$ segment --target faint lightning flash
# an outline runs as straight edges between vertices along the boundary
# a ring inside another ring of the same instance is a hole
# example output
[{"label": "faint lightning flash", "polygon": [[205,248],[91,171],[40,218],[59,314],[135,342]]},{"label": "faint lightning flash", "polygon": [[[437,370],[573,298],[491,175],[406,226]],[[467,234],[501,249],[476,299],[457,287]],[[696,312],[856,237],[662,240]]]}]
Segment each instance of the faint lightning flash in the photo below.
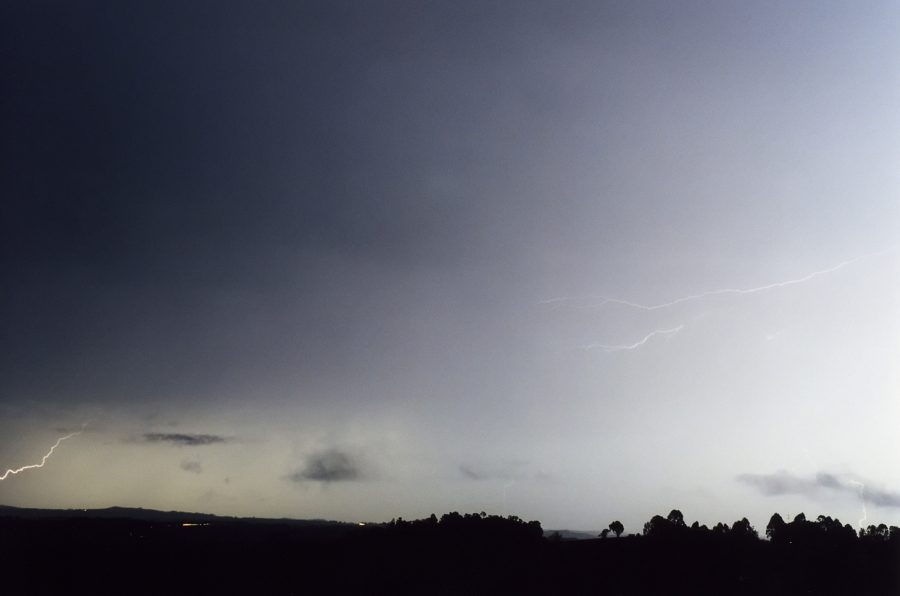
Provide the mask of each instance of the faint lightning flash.
[{"label": "faint lightning flash", "polygon": [[651,332],[639,341],[629,345],[610,345],[598,343],[592,343],[585,346],[585,349],[602,349],[607,352],[628,351],[636,349],[642,346],[654,336],[659,335],[671,336],[677,333],[684,328],[683,324],[675,328],[655,330]]},{"label": "faint lightning flash", "polygon": [[[720,295],[742,295],[758,293],[773,289],[804,283],[820,276],[835,272],[847,266],[864,259],[878,256],[895,251],[898,247],[892,247],[881,251],[861,255],[851,259],[843,261],[829,268],[813,272],[798,278],[751,288],[722,288],[685,296],[663,303],[649,305],[603,296],[597,296],[601,301],[593,306],[598,308],[608,304],[616,304],[647,311],[652,311],[667,308],[682,303]],[[559,297],[540,301],[539,304],[558,304],[578,299],[567,297]]]},{"label": "faint lightning flash", "polygon": [[43,467],[59,445],[64,441],[78,435],[81,435],[88,423],[85,423],[80,430],[58,438],[51,448],[49,450],[42,458],[40,463],[36,464],[26,465],[16,469],[9,469],[0,477],[0,481],[6,480],[9,476],[18,474],[24,471]]},{"label": "faint lightning flash", "polygon": [[503,485],[503,509],[505,514],[509,516],[509,512],[507,502],[507,497],[508,489],[512,487],[515,483],[515,480],[513,479]]},{"label": "faint lightning flash", "polygon": [[861,482],[854,480],[847,481],[851,484],[858,486],[859,490],[859,495],[862,506],[863,516],[858,522],[858,527],[861,529],[865,528],[865,524],[868,518],[867,514],[867,510],[865,496],[865,485]]}]

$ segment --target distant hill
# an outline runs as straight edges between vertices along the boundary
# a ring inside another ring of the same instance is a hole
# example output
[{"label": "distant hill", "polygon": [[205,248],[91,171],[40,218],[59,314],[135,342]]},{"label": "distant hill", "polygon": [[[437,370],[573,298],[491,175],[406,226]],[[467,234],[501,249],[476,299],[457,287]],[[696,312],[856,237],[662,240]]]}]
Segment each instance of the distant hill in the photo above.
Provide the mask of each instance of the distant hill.
[{"label": "distant hill", "polygon": [[661,594],[699,596],[900,595],[900,527],[871,526],[860,532],[825,515],[811,521],[800,513],[790,523],[774,513],[762,538],[746,519],[711,527],[685,523],[679,510],[651,518],[641,534],[602,539],[590,533],[563,530],[548,540],[539,522],[477,513],[452,513],[416,520],[396,519],[386,523],[365,525],[319,520],[261,519],[117,507],[88,510],[43,510],[0,506],[0,594],[7,596],[78,594],[146,596],[273,594],[283,596],[306,594],[597,594],[603,596],[657,596]]},{"label": "distant hill", "polygon": [[47,519],[114,519],[161,523],[225,523],[244,522],[258,524],[278,524],[296,526],[346,526],[351,527],[356,525],[351,523],[319,519],[308,520],[285,518],[246,518],[189,512],[167,511],[140,508],[114,507],[95,509],[55,509],[23,508],[0,505],[0,518],[14,518],[34,520]]},{"label": "distant hill", "polygon": [[548,538],[552,537],[557,534],[558,534],[561,539],[566,540],[581,540],[594,539],[598,538],[600,532],[580,531],[576,531],[565,529],[558,530],[544,530],[544,536]]}]

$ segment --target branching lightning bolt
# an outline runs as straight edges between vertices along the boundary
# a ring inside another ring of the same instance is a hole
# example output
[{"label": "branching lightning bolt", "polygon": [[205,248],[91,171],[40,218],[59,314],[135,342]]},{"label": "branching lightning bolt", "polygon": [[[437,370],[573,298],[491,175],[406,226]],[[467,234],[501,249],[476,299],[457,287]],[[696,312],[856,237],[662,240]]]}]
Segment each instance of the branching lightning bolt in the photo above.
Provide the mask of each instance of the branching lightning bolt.
[{"label": "branching lightning bolt", "polygon": [[[720,295],[742,295],[753,294],[775,289],[804,283],[818,277],[832,273],[861,260],[878,256],[894,251],[898,248],[893,247],[881,251],[858,256],[841,262],[828,268],[816,271],[797,278],[750,288],[722,288],[685,296],[669,301],[657,304],[645,304],[604,296],[595,296],[601,300],[593,307],[598,308],[608,304],[615,304],[646,311],[651,311],[663,309],[687,302]],[[578,299],[571,297],[558,297],[540,301],[539,304],[556,305]]]},{"label": "branching lightning bolt", "polygon": [[18,474],[24,471],[33,469],[42,468],[60,444],[64,441],[81,434],[87,425],[86,422],[80,430],[68,434],[57,439],[46,454],[42,458],[40,463],[27,465],[14,469],[9,469],[0,477],[0,481],[6,480],[9,476]]},{"label": "branching lightning bolt", "polygon": [[585,346],[585,349],[602,349],[607,352],[628,351],[636,349],[642,346],[655,336],[660,335],[671,336],[677,333],[684,328],[683,324],[677,327],[669,329],[661,329],[652,331],[640,340],[632,344],[626,345],[610,345],[598,343],[592,343]]}]

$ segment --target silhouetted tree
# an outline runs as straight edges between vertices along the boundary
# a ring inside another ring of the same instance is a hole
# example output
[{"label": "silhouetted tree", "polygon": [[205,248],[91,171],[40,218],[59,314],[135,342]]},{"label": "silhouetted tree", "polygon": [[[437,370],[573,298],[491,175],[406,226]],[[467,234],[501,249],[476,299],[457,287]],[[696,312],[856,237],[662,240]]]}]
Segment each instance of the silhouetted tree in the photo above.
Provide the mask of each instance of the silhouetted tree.
[{"label": "silhouetted tree", "polygon": [[710,529],[705,525],[700,524],[699,521],[694,521],[688,529],[688,530],[692,535],[697,536],[704,538],[710,533]]},{"label": "silhouetted tree", "polygon": [[671,524],[667,519],[659,515],[654,515],[651,520],[645,523],[643,527],[643,534],[646,536],[658,536],[666,534]]},{"label": "silhouetted tree", "polygon": [[860,529],[859,536],[864,539],[884,541],[888,540],[890,533],[888,527],[884,524],[879,524],[878,526],[870,525],[865,529]]},{"label": "silhouetted tree", "polygon": [[617,538],[620,537],[624,530],[624,526],[620,521],[616,520],[609,524],[609,529],[615,534]]},{"label": "silhouetted tree", "polygon": [[752,526],[745,516],[740,520],[734,522],[731,528],[731,535],[739,538],[748,539],[758,539],[758,533]]},{"label": "silhouetted tree", "polygon": [[783,533],[786,523],[782,517],[776,512],[771,517],[769,522],[766,527],[766,537],[775,542],[779,538],[783,537]]},{"label": "silhouetted tree", "polygon": [[685,524],[682,512],[676,509],[673,509],[666,518],[673,526],[678,527],[685,527]]}]

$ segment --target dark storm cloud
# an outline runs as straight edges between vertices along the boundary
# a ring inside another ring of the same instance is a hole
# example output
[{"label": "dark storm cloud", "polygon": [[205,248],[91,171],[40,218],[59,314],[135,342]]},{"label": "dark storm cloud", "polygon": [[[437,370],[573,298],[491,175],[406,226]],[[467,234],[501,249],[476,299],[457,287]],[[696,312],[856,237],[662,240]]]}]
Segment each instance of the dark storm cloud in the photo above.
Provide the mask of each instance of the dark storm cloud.
[{"label": "dark storm cloud", "polygon": [[464,464],[459,466],[459,470],[462,475],[466,478],[472,480],[483,480],[491,477],[486,475],[480,471],[473,469],[467,465]]},{"label": "dark storm cloud", "polygon": [[[354,312],[372,311],[372,299],[333,300],[375,285],[367,278],[341,279],[349,260],[405,271],[425,264],[458,262],[470,248],[487,194],[477,181],[488,159],[500,159],[496,149],[470,140],[483,138],[485,124],[500,122],[502,98],[464,91],[495,79],[477,59],[487,51],[503,57],[494,32],[474,28],[466,10],[407,4],[342,6],[330,3],[274,3],[265,9],[239,2],[224,10],[214,4],[73,5],[51,2],[11,4],[0,21],[0,70],[8,74],[0,114],[0,178],[4,179],[0,240],[0,264],[6,285],[17,290],[0,295],[4,332],[0,338],[0,399],[7,395],[41,395],[66,400],[126,395],[141,401],[160,394],[189,392],[203,399],[215,392],[213,371],[242,371],[242,379],[223,379],[223,385],[275,378],[302,365],[320,369],[328,364],[354,327]],[[520,123],[507,121],[500,132],[522,131]],[[309,341],[290,352],[273,346]]]},{"label": "dark storm cloud", "polygon": [[877,506],[888,507],[900,507],[900,493],[884,491],[881,490],[865,488],[863,491],[864,498],[869,502]]},{"label": "dark storm cloud", "polygon": [[820,486],[815,479],[804,479],[785,472],[778,472],[773,474],[743,474],[737,477],[739,481],[754,487],[763,494],[769,496],[774,496],[791,494],[812,495]]},{"label": "dark storm cloud", "polygon": [[464,463],[459,466],[459,471],[464,478],[477,481],[492,480],[503,480],[507,481],[522,477],[524,472],[523,468],[526,464],[523,462],[508,462],[500,464],[491,465],[476,463]]},{"label": "dark storm cloud", "polygon": [[829,494],[843,493],[855,496],[870,504],[885,507],[900,507],[900,493],[896,493],[870,488],[864,483],[844,480],[833,474],[821,472],[810,478],[799,477],[785,471],[780,471],[773,474],[743,474],[737,477],[739,481],[755,488],[766,496],[799,495],[814,498]]},{"label": "dark storm cloud", "polygon": [[226,438],[218,435],[202,434],[170,433],[146,433],[142,436],[144,441],[150,443],[168,443],[180,446],[200,446],[227,442]]},{"label": "dark storm cloud", "polygon": [[[419,120],[411,95],[424,94],[421,78],[445,54],[467,49],[465,41],[448,35],[431,37],[402,20],[422,18],[418,9],[355,6],[353,11],[275,3],[269,11],[239,2],[226,11],[214,6],[178,6],[143,3],[128,7],[20,6],[21,13],[5,20],[4,71],[14,73],[4,94],[2,159],[10,187],[3,188],[8,212],[3,254],[24,276],[25,266],[58,272],[75,268],[90,278],[183,287],[233,284],[234,276],[272,282],[287,264],[264,258],[284,248],[325,250],[374,258],[416,260],[424,253],[440,256],[454,236],[442,228],[459,213],[428,189],[424,174],[407,169],[409,157],[437,163],[448,157],[430,135],[438,124]],[[409,137],[398,139],[385,128],[399,124],[408,116]],[[436,13],[418,24],[427,29],[440,27]],[[456,113],[457,125],[469,122]]]},{"label": "dark storm cloud", "polygon": [[357,480],[361,478],[362,474],[359,463],[354,457],[347,453],[336,449],[332,449],[311,454],[307,457],[303,469],[288,476],[289,480],[300,483],[307,481],[316,481],[325,483]]},{"label": "dark storm cloud", "polygon": [[180,468],[185,471],[196,474],[200,474],[202,471],[202,466],[200,462],[195,460],[183,460],[180,465]]}]

